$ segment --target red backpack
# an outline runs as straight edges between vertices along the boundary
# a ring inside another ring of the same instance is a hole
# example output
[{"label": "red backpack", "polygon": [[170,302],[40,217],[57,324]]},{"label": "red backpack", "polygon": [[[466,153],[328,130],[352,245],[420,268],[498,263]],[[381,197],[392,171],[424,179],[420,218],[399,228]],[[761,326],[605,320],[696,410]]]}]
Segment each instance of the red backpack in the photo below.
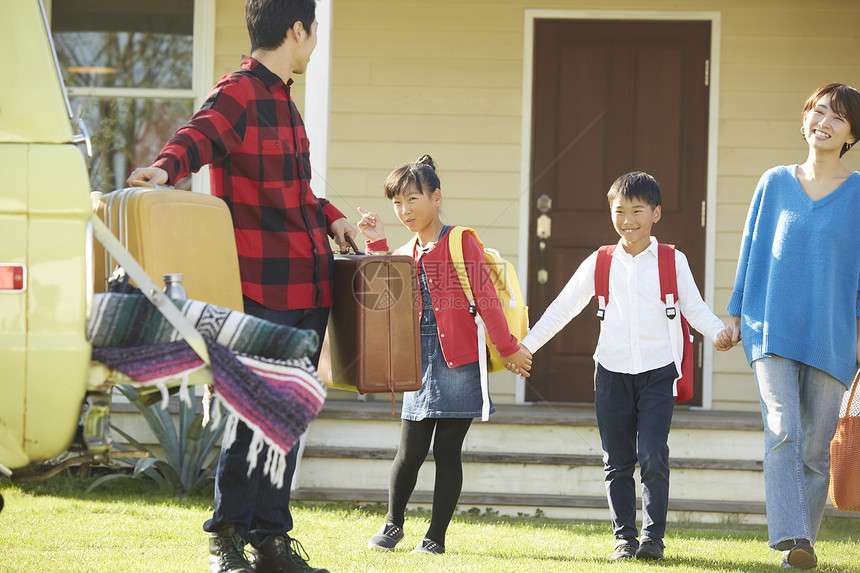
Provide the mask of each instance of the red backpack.
[{"label": "red backpack", "polygon": [[[675,402],[679,403],[690,399],[693,395],[693,347],[688,322],[676,307],[678,297],[677,278],[675,263],[675,246],[668,244],[658,244],[658,262],[661,297],[666,306],[666,315],[670,321],[680,317],[681,328],[684,339],[680,377],[677,381],[677,393]],[[598,248],[595,270],[595,298],[598,303],[597,317],[603,321],[606,306],[609,300],[609,277],[612,255],[617,245],[605,245]],[[670,323],[670,333],[673,327]]]}]

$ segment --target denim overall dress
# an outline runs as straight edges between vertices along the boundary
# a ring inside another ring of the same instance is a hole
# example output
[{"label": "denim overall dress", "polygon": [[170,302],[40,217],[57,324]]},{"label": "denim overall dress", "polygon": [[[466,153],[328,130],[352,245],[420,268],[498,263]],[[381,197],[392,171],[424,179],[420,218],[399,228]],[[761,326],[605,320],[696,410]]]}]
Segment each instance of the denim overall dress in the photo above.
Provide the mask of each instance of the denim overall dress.
[{"label": "denim overall dress", "polygon": [[[481,418],[482,400],[480,384],[480,370],[477,361],[452,368],[448,366],[440,346],[438,330],[426,276],[423,265],[419,262],[420,270],[419,277],[422,305],[420,328],[422,367],[422,388],[417,391],[404,393],[401,419],[419,421],[428,418]],[[490,412],[494,412],[492,401]],[[442,233],[447,233],[448,227]]]}]

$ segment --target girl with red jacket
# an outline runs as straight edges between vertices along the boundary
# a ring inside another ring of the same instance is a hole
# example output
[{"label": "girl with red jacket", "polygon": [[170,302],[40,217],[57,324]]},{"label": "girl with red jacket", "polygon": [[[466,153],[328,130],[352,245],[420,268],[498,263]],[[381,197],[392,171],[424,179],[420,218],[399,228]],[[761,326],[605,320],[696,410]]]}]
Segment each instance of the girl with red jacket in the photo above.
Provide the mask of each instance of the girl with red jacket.
[{"label": "girl with red jacket", "polygon": [[[473,418],[481,416],[482,404],[476,323],[472,312],[477,311],[485,323],[490,337],[513,371],[528,375],[532,357],[509,332],[500,301],[489,279],[482,248],[471,233],[462,233],[463,257],[475,300],[471,306],[462,289],[451,259],[448,241],[450,226],[440,221],[439,212],[442,198],[440,184],[432,158],[426,154],[416,161],[402,166],[388,175],[384,188],[400,221],[415,234],[415,239],[394,253],[411,255],[417,262],[422,305],[421,316],[422,389],[404,394],[400,445],[391,470],[388,512],[384,526],[367,542],[370,548],[391,551],[404,536],[405,509],[416,483],[419,470],[433,440],[436,474],[430,528],[413,553],[444,554],[445,534],[456,507],[462,486],[461,449]],[[357,227],[367,236],[367,253],[388,253],[383,224],[377,214],[361,211],[363,216]]]}]

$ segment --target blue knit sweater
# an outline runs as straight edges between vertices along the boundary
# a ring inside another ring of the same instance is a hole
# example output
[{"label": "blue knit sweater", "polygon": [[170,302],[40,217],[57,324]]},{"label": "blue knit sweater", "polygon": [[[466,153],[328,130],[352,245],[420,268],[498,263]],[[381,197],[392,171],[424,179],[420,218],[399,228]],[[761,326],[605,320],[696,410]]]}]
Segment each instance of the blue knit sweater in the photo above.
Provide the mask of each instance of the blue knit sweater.
[{"label": "blue knit sweater", "polygon": [[858,241],[858,225],[860,221],[860,173],[855,172],[839,187],[827,196],[814,201],[804,192],[796,176],[796,165],[775,167],[764,173],[760,180],[751,203],[742,240],[734,289],[727,309],[730,315],[741,316],[741,332],[744,350],[750,362],[771,354],[798,361],[825,371],[848,386],[852,383],[857,365],[857,318],[860,314],[860,245]]}]

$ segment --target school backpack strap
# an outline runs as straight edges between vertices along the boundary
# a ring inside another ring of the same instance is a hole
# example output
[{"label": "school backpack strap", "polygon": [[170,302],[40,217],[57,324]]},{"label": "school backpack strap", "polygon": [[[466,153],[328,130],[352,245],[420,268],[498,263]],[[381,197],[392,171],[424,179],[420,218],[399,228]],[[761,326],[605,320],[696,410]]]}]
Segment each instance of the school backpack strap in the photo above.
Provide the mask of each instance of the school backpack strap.
[{"label": "school backpack strap", "polygon": [[483,251],[483,245],[474,230],[470,228],[461,226],[453,226],[448,233],[449,250],[451,257],[458,279],[470,305],[469,312],[475,316],[477,313],[474,301],[474,297],[466,270],[466,264],[464,258],[462,239],[463,234],[467,232],[471,233],[478,242]]},{"label": "school backpack strap", "polygon": [[594,280],[595,286],[595,299],[598,305],[597,315],[600,320],[604,320],[605,310],[609,300],[609,273],[612,259],[612,255],[617,245],[602,245],[598,250],[596,259]]},{"label": "school backpack strap", "polygon": [[[692,337],[689,330],[689,324],[680,312],[678,305],[678,298],[677,275],[675,261],[675,245],[660,243],[658,247],[658,263],[661,298],[665,305],[669,328],[670,340],[674,359],[679,376],[675,381],[675,387],[674,391],[676,404],[687,400],[693,397],[693,352]],[[677,339],[679,331],[682,338],[680,346]],[[680,329],[675,322],[676,318],[680,323]],[[678,355],[679,346],[682,354]]]},{"label": "school backpack strap", "polygon": [[677,284],[677,278],[675,262],[675,246],[670,244],[661,244],[658,244],[658,260],[659,276],[661,292],[661,300],[665,303],[666,309],[666,315],[669,319],[673,319],[678,315],[677,306],[678,293]]},{"label": "school backpack strap", "polygon": [[468,227],[454,226],[449,232],[448,240],[451,259],[457,274],[460,284],[469,304],[469,311],[474,317],[477,328],[478,361],[480,373],[480,382],[482,397],[482,421],[487,421],[489,417],[490,404],[489,395],[486,337],[487,332],[485,324],[476,307],[473,293],[466,270],[466,264],[464,258],[462,239],[464,233],[469,232],[474,236],[483,251],[483,245],[474,230]]}]

